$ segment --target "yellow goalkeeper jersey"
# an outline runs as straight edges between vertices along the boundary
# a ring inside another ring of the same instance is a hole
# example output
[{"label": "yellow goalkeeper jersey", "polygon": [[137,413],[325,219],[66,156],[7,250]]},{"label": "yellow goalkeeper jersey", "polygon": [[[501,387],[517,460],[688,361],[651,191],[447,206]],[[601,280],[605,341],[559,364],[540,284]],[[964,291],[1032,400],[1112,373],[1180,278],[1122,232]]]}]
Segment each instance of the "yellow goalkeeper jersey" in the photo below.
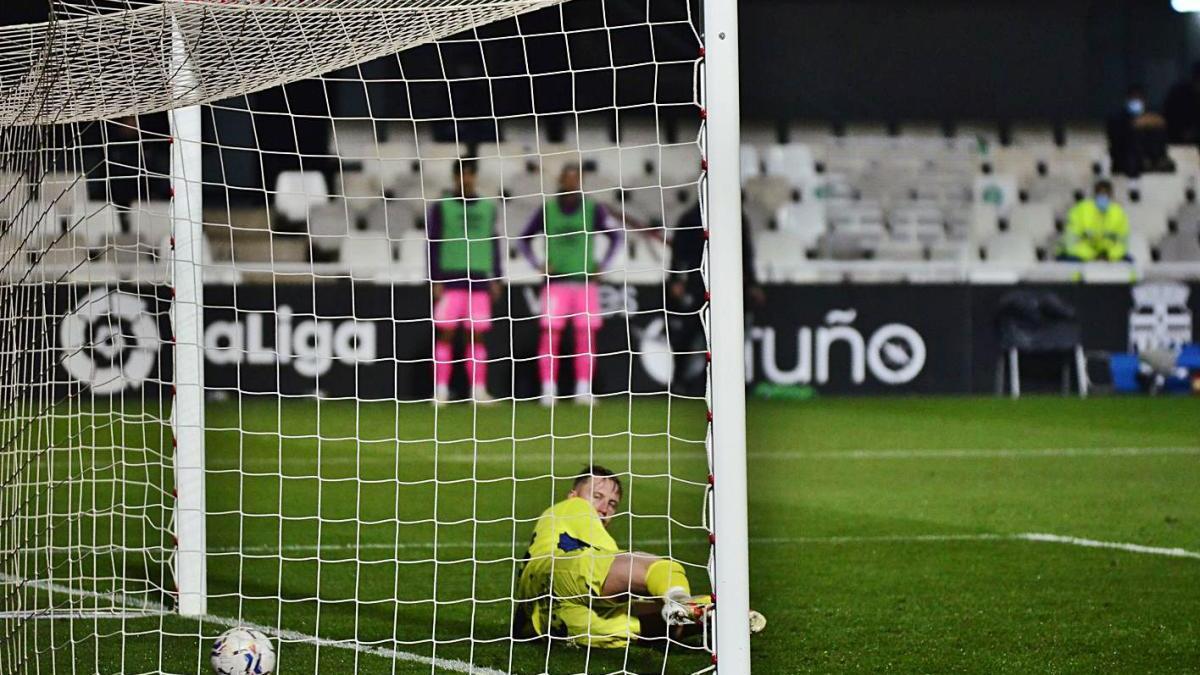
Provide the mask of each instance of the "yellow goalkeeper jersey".
[{"label": "yellow goalkeeper jersey", "polygon": [[557,503],[544,511],[536,523],[532,540],[528,550],[530,560],[573,553],[590,548],[593,552],[617,552],[619,549],[590,502],[581,497],[573,497]]}]

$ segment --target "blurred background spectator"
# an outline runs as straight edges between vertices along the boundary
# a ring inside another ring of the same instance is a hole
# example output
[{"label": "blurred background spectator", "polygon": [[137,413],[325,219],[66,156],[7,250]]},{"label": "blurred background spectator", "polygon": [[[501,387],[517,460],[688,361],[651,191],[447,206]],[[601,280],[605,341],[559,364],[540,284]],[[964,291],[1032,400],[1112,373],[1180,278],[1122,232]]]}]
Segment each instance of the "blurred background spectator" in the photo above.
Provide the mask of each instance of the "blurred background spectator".
[{"label": "blurred background spectator", "polygon": [[1108,135],[1113,171],[1127,176],[1137,176],[1145,172],[1171,172],[1174,167],[1167,155],[1167,124],[1163,116],[1151,110],[1147,103],[1144,88],[1138,83],[1129,88],[1123,107],[1108,119]]}]

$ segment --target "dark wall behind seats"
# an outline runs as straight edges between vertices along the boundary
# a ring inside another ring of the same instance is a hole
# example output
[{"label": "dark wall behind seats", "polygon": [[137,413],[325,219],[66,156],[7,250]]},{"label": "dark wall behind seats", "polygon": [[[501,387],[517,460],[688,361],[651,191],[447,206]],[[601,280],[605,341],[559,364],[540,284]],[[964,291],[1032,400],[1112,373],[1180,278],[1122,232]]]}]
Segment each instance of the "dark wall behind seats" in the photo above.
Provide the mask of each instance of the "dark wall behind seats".
[{"label": "dark wall behind seats", "polygon": [[1174,13],[1168,0],[741,0],[742,108],[751,119],[756,111],[782,118],[893,120],[916,119],[1083,119],[1103,117],[1119,102],[1129,82],[1144,81],[1157,101],[1200,51],[1197,16]]}]

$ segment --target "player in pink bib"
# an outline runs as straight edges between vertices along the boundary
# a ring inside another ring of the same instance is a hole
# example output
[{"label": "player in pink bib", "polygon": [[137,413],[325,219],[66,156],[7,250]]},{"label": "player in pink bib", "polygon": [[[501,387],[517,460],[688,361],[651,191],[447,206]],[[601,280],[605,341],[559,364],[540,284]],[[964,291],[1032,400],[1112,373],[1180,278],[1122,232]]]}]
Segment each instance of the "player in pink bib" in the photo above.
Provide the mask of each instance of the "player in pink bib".
[{"label": "player in pink bib", "polygon": [[475,401],[488,402],[493,400],[487,390],[487,372],[488,358],[484,337],[491,327],[492,296],[499,294],[499,246],[495,228],[496,200],[478,197],[475,190],[476,166],[472,159],[464,159],[454,164],[458,190],[430,206],[426,221],[432,294],[435,302],[433,320],[435,329],[434,366],[435,402],[444,403],[450,401],[450,384],[453,366],[453,340],[457,331],[467,331],[467,372]]},{"label": "player in pink bib", "polygon": [[[580,166],[572,164],[564,167],[559,178],[559,193],[555,198],[546,200],[543,207],[532,216],[519,242],[520,249],[533,265],[546,271],[546,281],[542,296],[542,334],[539,344],[539,372],[542,384],[542,405],[552,405],[557,394],[557,369],[562,335],[568,324],[572,325],[575,344],[576,403],[589,404],[593,401],[592,386],[596,349],[596,336],[603,322],[600,308],[598,284],[592,278],[608,268],[621,243],[621,231],[610,227],[610,220],[604,207],[581,192]],[[546,243],[545,261],[538,261],[530,244],[535,236],[544,236]],[[610,239],[604,259],[597,262],[599,246],[595,237],[601,233]]]}]

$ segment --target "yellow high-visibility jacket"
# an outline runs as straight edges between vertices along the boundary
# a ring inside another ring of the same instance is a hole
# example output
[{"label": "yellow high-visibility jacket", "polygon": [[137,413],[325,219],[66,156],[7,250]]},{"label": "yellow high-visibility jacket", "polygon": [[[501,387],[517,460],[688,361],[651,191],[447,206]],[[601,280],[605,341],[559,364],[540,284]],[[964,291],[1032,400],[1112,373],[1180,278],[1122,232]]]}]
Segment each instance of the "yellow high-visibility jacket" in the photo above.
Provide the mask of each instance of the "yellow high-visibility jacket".
[{"label": "yellow high-visibility jacket", "polygon": [[1060,247],[1060,252],[1083,261],[1093,261],[1098,260],[1117,261],[1122,259],[1127,255],[1128,247],[1129,225],[1125,211],[1117,203],[1111,203],[1106,211],[1101,211],[1092,199],[1086,199],[1074,206],[1069,213],[1065,230]]}]

